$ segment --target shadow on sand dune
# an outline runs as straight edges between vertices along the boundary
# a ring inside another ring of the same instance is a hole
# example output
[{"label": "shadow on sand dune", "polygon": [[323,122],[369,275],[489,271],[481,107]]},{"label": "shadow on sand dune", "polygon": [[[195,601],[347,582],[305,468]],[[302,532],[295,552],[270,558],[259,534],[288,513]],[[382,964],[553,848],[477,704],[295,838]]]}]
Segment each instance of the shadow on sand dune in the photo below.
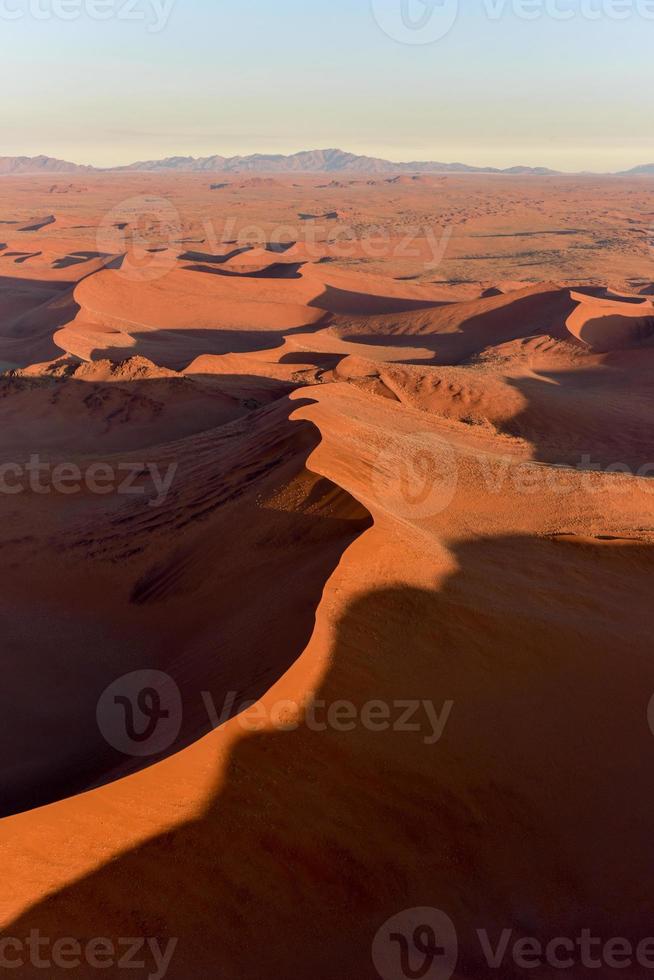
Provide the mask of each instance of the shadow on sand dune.
[{"label": "shadow on sand dune", "polygon": [[50,360],[61,355],[61,349],[55,345],[52,338],[57,329],[72,320],[79,311],[79,307],[73,298],[74,282],[55,282],[0,276],[0,360],[22,366]]},{"label": "shadow on sand dune", "polygon": [[209,355],[238,354],[274,350],[282,345],[286,337],[317,332],[327,325],[327,316],[317,323],[279,329],[249,329],[245,330],[217,328],[195,329],[161,329],[142,331],[129,331],[134,344],[128,347],[113,346],[94,348],[90,353],[90,360],[108,359],[118,361],[138,355],[144,357],[158,365],[177,371],[185,370],[198,356]]},{"label": "shadow on sand dune", "polygon": [[387,296],[377,296],[369,293],[343,289],[335,286],[326,285],[323,293],[307,305],[325,310],[334,314],[360,316],[391,314],[395,314],[421,310],[436,309],[450,304],[445,302],[391,297]]},{"label": "shadow on sand dune", "polygon": [[643,475],[651,476],[654,457],[654,436],[651,423],[651,407],[654,396],[654,359],[648,350],[633,350],[606,360],[603,365],[590,364],[582,368],[533,372],[533,376],[506,379],[506,383],[525,398],[525,408],[510,419],[498,424],[498,428],[512,436],[528,440],[533,446],[535,459],[545,463],[573,465],[583,470],[598,469],[620,472],[636,473],[643,467]]},{"label": "shadow on sand dune", "polygon": [[[6,928],[7,936],[26,936],[32,928],[48,936],[154,936],[180,939],[168,977],[219,976],[228,980],[375,978],[369,949],[379,927],[389,917],[409,907],[434,906],[445,910],[457,925],[460,945],[459,978],[499,976],[484,965],[473,929],[487,928],[495,944],[505,927],[518,936],[578,936],[584,927],[606,937],[627,936],[637,941],[650,934],[654,904],[641,872],[654,860],[652,766],[654,740],[647,724],[647,706],[654,689],[654,668],[648,627],[654,548],[593,542],[508,537],[470,542],[455,549],[459,570],[439,589],[387,588],[354,600],[338,625],[331,667],[316,697],[328,706],[345,700],[354,704],[360,721],[346,731],[303,727],[293,732],[252,735],[236,746],[223,787],[199,819],[144,844],[42,902]],[[431,702],[442,719],[446,702],[455,702],[440,742],[422,708],[412,716],[417,732],[398,728],[403,703]],[[382,723],[361,724],[363,706],[372,701],[382,704]],[[502,978],[523,976],[507,962]],[[386,705],[394,726],[382,724]],[[324,722],[327,707],[313,717]]]},{"label": "shadow on sand dune", "polygon": [[[312,423],[287,418],[304,402],[281,401],[258,415],[258,424],[244,418],[229,426],[189,435],[166,451],[175,467],[169,495],[153,508],[151,486],[139,497],[120,496],[124,472],[109,496],[54,494],[44,476],[47,499],[35,493],[12,496],[11,531],[3,533],[5,562],[0,570],[0,616],[4,645],[0,710],[6,729],[1,764],[2,816],[28,809],[115,779],[155,760],[127,759],[105,741],[98,727],[96,709],[100,695],[116,679],[135,670],[163,670],[173,677],[181,693],[184,710],[180,734],[160,757],[177,752],[211,730],[200,692],[213,689],[218,704],[235,692],[228,716],[238,714],[246,703],[258,700],[302,653],[311,636],[320,597],[344,550],[371,523],[368,513],[343,490],[305,470],[304,463],[321,438]],[[294,507],[260,505],[259,500],[283,491],[293,493]],[[133,468],[144,473],[143,458],[159,458],[153,450],[141,447]],[[135,458],[124,453],[100,457],[121,465]],[[36,532],[31,517],[39,499],[45,502]],[[41,449],[37,442],[24,448],[25,458]],[[55,400],[63,384],[49,382]],[[34,676],[42,678],[35,695]]]},{"label": "shadow on sand dune", "polygon": [[[353,599],[336,625],[330,666],[317,693],[313,720],[294,731],[248,735],[236,745],[220,787],[201,816],[135,848],[37,904],[6,927],[6,936],[97,937],[145,936],[179,940],[167,977],[219,976],[223,980],[375,980],[370,944],[383,922],[405,909],[430,906],[445,910],[457,926],[460,949],[458,979],[524,977],[507,959],[499,972],[484,965],[475,929],[487,929],[495,946],[505,928],[546,941],[556,936],[577,937],[586,928],[603,937],[625,936],[636,942],[650,935],[654,904],[644,872],[654,860],[652,767],[654,739],[648,724],[648,704],[654,692],[650,620],[654,548],[636,542],[550,537],[475,538],[452,547],[458,569],[432,590],[390,585]],[[267,689],[309,638],[316,602],[329,573],[360,526],[332,539],[329,522],[312,523],[306,538],[294,513],[284,514],[282,540],[298,541],[304,559],[279,566],[279,528],[273,523],[262,535],[269,559],[257,560],[246,541],[225,556],[226,528],[247,528],[248,514],[232,514],[208,536],[203,526],[201,560],[192,564],[191,591],[208,571],[213,581],[202,611],[210,630],[223,623],[220,610],[237,608],[235,627],[228,630],[224,656],[238,673],[245,645],[255,662],[274,637],[274,670],[263,680]],[[159,605],[161,624],[173,629],[172,643],[186,654],[184,628],[196,613],[185,584],[165,570],[147,586],[168,589],[169,608]],[[272,630],[260,598],[273,581],[278,606]],[[211,667],[200,679],[219,706],[226,684],[215,685]],[[41,977],[44,971],[24,966],[20,976]],[[319,567],[304,585],[311,555]],[[98,970],[80,968],[75,975],[94,978]],[[209,647],[200,645],[198,663],[205,663]],[[218,560],[231,575],[213,575]],[[598,975],[579,967],[571,976]],[[331,543],[320,558],[323,533]]]},{"label": "shadow on sand dune", "polygon": [[[337,325],[336,330],[343,339],[364,345],[409,347],[414,346],[434,352],[433,365],[460,365],[487,349],[515,340],[541,334],[557,338],[567,337],[565,322],[576,304],[570,298],[569,291],[554,286],[549,290],[515,298],[501,294],[482,301],[458,304],[431,304],[434,308],[433,319],[426,316],[403,330],[402,325],[386,324],[383,330],[366,332],[358,326],[354,332],[347,325],[341,330]],[[422,308],[416,306],[388,310],[365,310],[366,314],[398,312]],[[424,360],[414,361],[403,359],[406,364],[425,364]],[[481,305],[486,306],[481,312],[470,312]],[[342,310],[351,313],[355,310]]]},{"label": "shadow on sand dune", "polygon": [[108,259],[112,257],[107,253],[95,251],[82,250],[73,252],[61,258],[54,260],[51,268],[58,269],[66,268],[86,263],[94,259],[104,258]]},{"label": "shadow on sand dune", "polygon": [[276,263],[257,271],[241,272],[196,264],[182,267],[188,271],[191,271],[237,279],[254,279],[297,280],[301,279],[300,270],[303,263]]},{"label": "shadow on sand dune", "polygon": [[193,250],[188,250],[177,257],[182,261],[187,261],[205,264],[223,264],[234,258],[251,250],[249,246],[239,246],[225,253],[219,254],[209,253]]}]

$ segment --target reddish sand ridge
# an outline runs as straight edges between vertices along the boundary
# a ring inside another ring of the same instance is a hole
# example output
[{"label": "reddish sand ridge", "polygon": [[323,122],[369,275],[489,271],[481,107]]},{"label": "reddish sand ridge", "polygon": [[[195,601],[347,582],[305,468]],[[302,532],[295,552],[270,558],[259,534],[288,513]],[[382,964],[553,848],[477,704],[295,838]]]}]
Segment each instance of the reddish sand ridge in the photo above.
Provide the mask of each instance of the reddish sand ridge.
[{"label": "reddish sand ridge", "polygon": [[[459,932],[458,980],[486,976],[475,929],[547,939],[586,930],[638,940],[650,934],[654,909],[641,873],[652,855],[648,703],[654,692],[649,621],[654,550],[654,303],[646,247],[634,215],[650,206],[645,182],[449,177],[412,182],[354,181],[325,188],[306,178],[242,181],[211,192],[208,178],[85,176],[87,192],[50,198],[46,181],[0,180],[0,240],[0,362],[0,463],[23,467],[35,453],[49,465],[132,467],[143,495],[24,491],[6,494],[1,598],[6,642],[0,710],[6,722],[0,851],[10,888],[1,896],[0,923],[6,936],[153,936],[179,939],[168,976],[372,978],[371,941],[390,915],[427,904],[447,911]],[[180,689],[184,710],[179,736],[154,757],[128,757],[104,740],[96,722],[97,699],[121,675],[148,668],[168,672]],[[114,253],[97,247],[96,231],[105,211],[135,194],[169,197],[181,215],[180,243],[156,236]],[[419,730],[311,728],[302,710],[315,697],[328,705],[423,702],[452,712],[438,739],[425,713]],[[393,252],[371,261],[364,244],[374,222],[394,231],[428,215],[454,223],[453,251],[436,270]],[[293,214],[324,214],[333,209],[353,223],[357,253],[336,261],[326,236],[318,256],[302,241],[285,251],[267,234]],[[223,220],[242,211],[230,238],[207,242],[201,215]],[[219,713],[234,691],[226,717],[254,699],[259,704],[211,731],[207,693]],[[263,239],[238,242],[239,228],[265,222]],[[172,480],[163,498],[153,475],[171,471]],[[49,214],[56,219],[33,233],[20,228]]]}]

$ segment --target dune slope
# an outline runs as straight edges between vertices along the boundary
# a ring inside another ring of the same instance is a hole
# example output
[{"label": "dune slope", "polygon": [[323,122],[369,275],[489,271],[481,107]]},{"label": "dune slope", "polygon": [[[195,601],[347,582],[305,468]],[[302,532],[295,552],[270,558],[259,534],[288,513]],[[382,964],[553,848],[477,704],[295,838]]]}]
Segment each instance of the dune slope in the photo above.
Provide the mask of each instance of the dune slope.
[{"label": "dune slope", "polygon": [[[519,282],[512,273],[466,283],[403,278],[361,265],[321,261],[301,243],[205,241],[185,217],[181,242],[155,243],[146,275],[138,275],[127,251],[97,254],[81,227],[36,221],[51,212],[13,215],[26,236],[25,255],[0,257],[0,355],[0,478],[4,500],[0,605],[5,639],[0,707],[5,724],[0,851],[9,886],[0,897],[0,925],[5,936],[152,937],[176,944],[167,977],[374,979],[372,947],[380,927],[403,910],[427,906],[445,910],[458,931],[457,980],[490,976],[475,930],[547,940],[588,930],[637,942],[650,933],[654,904],[643,871],[652,856],[649,703],[654,693],[650,632],[654,539],[653,316],[647,284],[552,280],[545,260],[538,282]],[[148,702],[137,699],[163,676],[168,720],[145,752],[133,751],[114,690],[147,721]],[[333,207],[314,186],[297,213],[327,215]],[[26,963],[20,975],[39,977],[44,970]],[[92,978],[98,971],[83,963],[76,975]],[[507,960],[501,977],[522,976]]]}]

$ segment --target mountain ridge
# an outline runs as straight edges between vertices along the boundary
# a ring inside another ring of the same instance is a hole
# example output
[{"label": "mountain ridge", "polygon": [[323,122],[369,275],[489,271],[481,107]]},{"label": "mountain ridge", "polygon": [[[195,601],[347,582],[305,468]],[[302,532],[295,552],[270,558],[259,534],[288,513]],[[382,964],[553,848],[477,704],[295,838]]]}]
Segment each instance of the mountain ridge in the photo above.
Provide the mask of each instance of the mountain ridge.
[{"label": "mountain ridge", "polygon": [[39,155],[34,157],[22,156],[0,156],[0,176],[15,175],[24,175],[44,173],[60,174],[73,173],[87,173],[94,172],[97,168],[73,163],[44,155]]},{"label": "mountain ridge", "polygon": [[[513,166],[508,168],[480,167],[457,162],[449,163],[430,161],[395,162],[381,158],[355,154],[333,148],[328,149],[303,151],[290,155],[276,154],[256,154],[227,157],[218,154],[205,157],[173,156],[158,160],[140,161],[127,165],[103,168],[79,164],[43,155],[33,157],[23,156],[0,156],[0,176],[18,175],[96,173],[118,172],[183,173],[317,173],[336,174],[341,173],[375,175],[402,174],[479,174],[561,176],[564,172],[544,167]],[[610,175],[615,176],[654,175],[654,162]]]}]

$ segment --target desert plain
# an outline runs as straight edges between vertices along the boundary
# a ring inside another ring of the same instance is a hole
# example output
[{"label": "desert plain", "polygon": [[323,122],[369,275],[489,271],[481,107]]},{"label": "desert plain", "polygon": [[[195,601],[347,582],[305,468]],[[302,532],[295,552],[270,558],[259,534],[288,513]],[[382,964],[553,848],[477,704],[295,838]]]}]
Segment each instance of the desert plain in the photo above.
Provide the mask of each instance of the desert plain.
[{"label": "desert plain", "polygon": [[[405,909],[444,909],[458,932],[457,979],[524,976],[511,959],[492,971],[482,956],[476,930],[540,940],[592,933],[637,942],[652,934],[654,904],[647,876],[654,857],[652,591],[654,560],[654,201],[652,178],[456,176],[386,177],[64,174],[0,179],[0,459],[2,506],[3,719],[0,929],[10,937],[152,937],[175,946],[167,977],[365,979],[380,976],[378,930]],[[168,736],[142,754],[128,752],[102,714],[106,690],[141,671],[170,677],[181,701]],[[19,976],[44,976],[43,969],[27,962]],[[74,975],[97,976],[87,962]]]}]

